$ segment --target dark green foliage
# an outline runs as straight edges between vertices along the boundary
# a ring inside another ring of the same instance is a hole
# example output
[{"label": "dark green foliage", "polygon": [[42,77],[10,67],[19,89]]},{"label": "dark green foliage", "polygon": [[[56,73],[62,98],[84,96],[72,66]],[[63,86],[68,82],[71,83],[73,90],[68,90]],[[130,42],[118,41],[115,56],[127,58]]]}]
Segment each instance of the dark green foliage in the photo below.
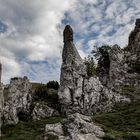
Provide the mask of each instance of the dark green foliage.
[{"label": "dark green foliage", "polygon": [[47,136],[47,140],[59,140],[58,136],[48,133],[46,136]]},{"label": "dark green foliage", "polygon": [[56,81],[49,81],[47,84],[47,88],[51,88],[57,90],[59,89],[59,83]]},{"label": "dark green foliage", "polygon": [[63,130],[64,136],[69,136],[70,134],[68,131],[67,126],[66,128],[64,123],[63,126]]},{"label": "dark green foliage", "polygon": [[[44,138],[43,139],[44,135],[44,132],[45,124],[52,124],[57,123],[62,121],[63,117],[48,117],[48,118],[40,120],[41,121],[34,121],[30,120],[25,122],[21,121],[15,126],[13,125],[3,126],[2,129],[2,140],[43,140]],[[50,139],[48,140],[55,140],[50,138],[53,138],[51,136],[49,137]]]},{"label": "dark green foliage", "polygon": [[[55,89],[51,88],[45,84],[33,84],[34,94],[33,101],[43,102],[47,103],[47,105],[54,108],[59,110],[60,108],[60,106],[58,102],[58,90],[53,90]],[[56,81],[55,83],[57,83]]]},{"label": "dark green foliage", "polygon": [[14,80],[18,80],[20,78],[16,77],[11,78],[12,82]]},{"label": "dark green foliage", "polygon": [[103,45],[105,46],[98,47],[96,51],[93,50],[92,53],[94,57],[98,60],[97,71],[96,69],[97,73],[98,74],[99,74],[103,76],[104,75],[108,75],[109,73],[110,66],[109,51],[111,50],[111,46],[107,45]]},{"label": "dark green foliage", "polygon": [[96,68],[95,63],[93,59],[93,57],[87,56],[89,57],[85,58],[85,63],[87,71],[87,75],[90,77],[94,76],[95,74],[96,76]]},{"label": "dark green foliage", "polygon": [[47,93],[48,89],[47,91],[47,85],[43,84],[38,84],[35,88],[35,96],[38,98],[42,99],[47,98]]},{"label": "dark green foliage", "polygon": [[133,72],[137,73],[140,73],[140,62],[139,61],[133,62],[131,60],[131,63],[129,63],[130,70],[129,68],[128,73],[135,73]]},{"label": "dark green foliage", "polygon": [[119,138],[123,138],[125,140],[133,139],[136,140],[140,140],[140,106],[140,102],[136,102],[138,103],[128,104],[121,104],[117,105],[114,107],[114,111],[110,113],[106,113],[98,115],[96,115],[93,117],[93,121],[101,125],[106,133],[106,136],[103,138],[106,140],[115,140]]}]

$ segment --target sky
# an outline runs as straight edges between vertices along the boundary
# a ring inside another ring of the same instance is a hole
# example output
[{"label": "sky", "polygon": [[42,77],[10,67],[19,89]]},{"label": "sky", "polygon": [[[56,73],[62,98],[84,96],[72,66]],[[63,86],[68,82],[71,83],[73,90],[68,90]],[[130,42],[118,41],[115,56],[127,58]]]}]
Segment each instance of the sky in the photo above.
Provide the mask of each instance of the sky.
[{"label": "sky", "polygon": [[2,82],[8,83],[11,77],[21,77],[26,75],[31,81],[36,82],[41,82],[45,83],[52,80],[56,80],[59,81],[61,64],[61,57],[63,46],[63,30],[66,24],[71,25],[74,31],[74,42],[82,58],[86,57],[91,51],[95,46],[99,46],[107,44],[110,45],[118,44],[122,47],[126,46],[128,42],[128,37],[130,33],[133,29],[135,24],[135,20],[140,17],[140,0],[0,0],[0,60],[3,66]]}]

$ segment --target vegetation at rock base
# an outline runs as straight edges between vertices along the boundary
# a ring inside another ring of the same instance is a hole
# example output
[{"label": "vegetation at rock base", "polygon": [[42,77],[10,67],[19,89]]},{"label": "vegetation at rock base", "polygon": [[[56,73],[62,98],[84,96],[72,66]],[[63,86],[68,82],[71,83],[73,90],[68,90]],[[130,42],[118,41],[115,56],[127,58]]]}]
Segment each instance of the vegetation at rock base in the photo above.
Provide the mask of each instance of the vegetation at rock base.
[{"label": "vegetation at rock base", "polygon": [[58,91],[59,83],[56,81],[51,81],[46,84],[39,83],[35,84],[35,83],[32,84],[34,92],[33,99],[33,101],[37,102],[35,101],[41,102],[45,102],[49,105],[47,106],[53,107],[59,110],[58,99]]},{"label": "vegetation at rock base", "polygon": [[[43,119],[39,121],[34,121],[30,120],[25,122],[24,121],[20,121],[17,125],[13,126],[15,125],[11,125],[3,126],[2,129],[2,140],[43,140],[44,134],[45,123],[46,124],[52,124],[56,123],[61,122],[64,117],[49,117],[44,119]],[[55,136],[49,135],[49,140],[56,140],[52,138],[55,138],[53,137]]]},{"label": "vegetation at rock base", "polygon": [[93,122],[94,122],[100,125],[104,130],[106,134],[106,135],[104,138],[104,140],[115,140],[119,139],[128,140],[140,140],[140,102],[136,102],[132,104],[117,105],[114,107],[114,111],[110,113],[105,113],[93,116]]},{"label": "vegetation at rock base", "polygon": [[140,98],[140,91],[137,91],[134,86],[130,85],[132,86],[128,85],[122,85],[121,88],[121,94],[124,95],[128,96],[132,101],[139,100]]},{"label": "vegetation at rock base", "polygon": [[47,136],[47,140],[58,140],[58,136],[54,135],[50,133],[49,133],[45,136]]},{"label": "vegetation at rock base", "polygon": [[47,88],[53,88],[51,89],[58,90],[59,88],[59,83],[56,81],[49,81],[47,84]]}]

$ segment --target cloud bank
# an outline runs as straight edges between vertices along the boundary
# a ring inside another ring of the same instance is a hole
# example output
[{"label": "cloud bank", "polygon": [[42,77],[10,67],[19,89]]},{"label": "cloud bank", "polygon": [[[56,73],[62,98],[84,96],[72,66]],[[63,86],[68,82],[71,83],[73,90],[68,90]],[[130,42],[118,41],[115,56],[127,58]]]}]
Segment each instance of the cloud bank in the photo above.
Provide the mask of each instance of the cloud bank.
[{"label": "cloud bank", "polygon": [[70,24],[73,28],[75,32],[75,42],[81,56],[84,57],[93,49],[93,46],[99,46],[105,44],[111,44],[109,45],[117,44],[123,47],[127,44],[127,39],[130,32],[134,27],[135,19],[140,17],[140,9],[139,11],[140,4],[139,0],[116,0],[118,1],[110,0],[73,0],[69,1],[63,0],[35,0],[37,1],[31,0],[0,0],[0,60],[3,65],[3,82],[7,83],[10,78],[16,76],[22,76],[27,75],[32,81],[39,82],[46,82],[50,80],[59,80],[61,60],[61,56],[63,45],[63,39],[62,35],[63,29],[66,24]]}]

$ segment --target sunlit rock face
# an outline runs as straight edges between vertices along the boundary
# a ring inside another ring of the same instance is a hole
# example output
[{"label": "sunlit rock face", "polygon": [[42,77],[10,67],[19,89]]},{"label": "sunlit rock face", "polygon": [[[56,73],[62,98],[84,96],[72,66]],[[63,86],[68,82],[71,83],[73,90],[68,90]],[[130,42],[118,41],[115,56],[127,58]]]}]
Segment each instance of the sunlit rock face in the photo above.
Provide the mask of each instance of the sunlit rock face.
[{"label": "sunlit rock face", "polygon": [[23,114],[28,114],[30,110],[31,100],[31,93],[32,93],[31,89],[31,85],[27,77],[23,77],[25,78],[17,78],[11,79],[11,80],[10,84],[5,87],[4,92],[4,124],[17,124],[20,118]]},{"label": "sunlit rock face", "polygon": [[[96,112],[102,112],[109,111],[113,105],[117,102],[126,101],[130,101],[129,99],[124,97],[119,94],[116,94],[111,90],[103,85],[101,81],[98,76],[90,77],[90,78],[87,76],[86,67],[77,50],[73,42],[73,32],[70,26],[68,25],[67,25],[64,30],[64,45],[62,57],[61,75],[60,82],[60,86],[58,94],[59,96],[59,101],[61,104],[61,111],[64,113],[68,114],[77,112],[79,113],[91,115]],[[112,63],[111,65],[116,65]]]}]

